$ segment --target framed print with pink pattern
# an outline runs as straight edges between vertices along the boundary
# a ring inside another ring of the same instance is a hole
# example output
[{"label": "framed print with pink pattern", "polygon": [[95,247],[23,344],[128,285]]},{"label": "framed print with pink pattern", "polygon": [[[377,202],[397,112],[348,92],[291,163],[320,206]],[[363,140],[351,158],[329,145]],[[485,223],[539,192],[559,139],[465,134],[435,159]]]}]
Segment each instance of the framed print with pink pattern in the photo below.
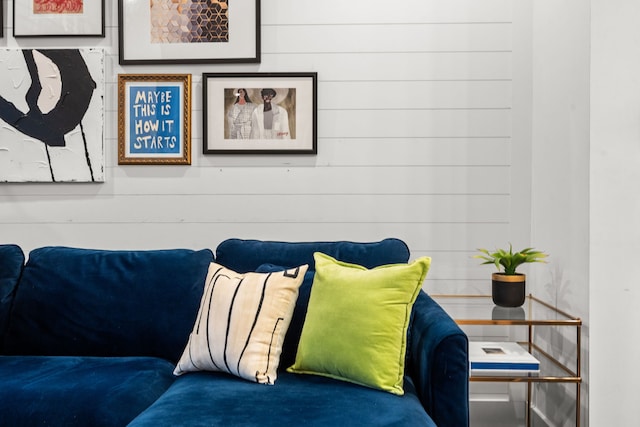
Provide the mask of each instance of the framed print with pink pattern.
[{"label": "framed print with pink pattern", "polygon": [[13,0],[13,37],[71,37],[75,36],[90,37],[105,37],[105,20],[104,16],[105,6],[105,0]]}]

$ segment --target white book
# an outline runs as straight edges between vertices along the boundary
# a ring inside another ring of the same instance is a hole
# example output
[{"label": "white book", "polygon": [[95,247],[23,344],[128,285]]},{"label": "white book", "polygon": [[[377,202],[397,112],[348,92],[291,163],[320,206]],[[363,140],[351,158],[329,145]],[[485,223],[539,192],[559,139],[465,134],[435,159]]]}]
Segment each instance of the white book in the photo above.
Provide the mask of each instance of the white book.
[{"label": "white book", "polygon": [[474,373],[539,373],[540,369],[540,365],[539,361],[516,342],[481,342],[473,341],[469,343],[469,352],[470,370]]}]

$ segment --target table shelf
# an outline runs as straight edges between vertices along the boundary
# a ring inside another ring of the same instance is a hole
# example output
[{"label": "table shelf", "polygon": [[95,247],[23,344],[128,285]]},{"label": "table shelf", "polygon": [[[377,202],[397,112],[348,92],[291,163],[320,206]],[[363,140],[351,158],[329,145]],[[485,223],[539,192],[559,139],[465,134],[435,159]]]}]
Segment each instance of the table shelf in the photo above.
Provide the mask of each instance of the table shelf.
[{"label": "table shelf", "polygon": [[[502,382],[527,384],[527,399],[526,426],[531,424],[532,395],[532,386],[537,383],[559,383],[576,384],[576,426],[580,426],[580,387],[582,380],[580,371],[581,361],[581,319],[556,308],[532,295],[528,295],[522,307],[506,308],[495,306],[490,295],[429,295],[461,326],[505,326],[525,329],[526,339],[517,341],[540,361],[540,373],[520,374],[509,373],[501,374],[484,374],[472,373],[469,378],[470,382]],[[543,329],[547,327],[555,328],[575,328],[574,333],[569,329],[565,329],[569,335],[575,334],[575,356],[555,355],[536,340],[536,328]]]}]

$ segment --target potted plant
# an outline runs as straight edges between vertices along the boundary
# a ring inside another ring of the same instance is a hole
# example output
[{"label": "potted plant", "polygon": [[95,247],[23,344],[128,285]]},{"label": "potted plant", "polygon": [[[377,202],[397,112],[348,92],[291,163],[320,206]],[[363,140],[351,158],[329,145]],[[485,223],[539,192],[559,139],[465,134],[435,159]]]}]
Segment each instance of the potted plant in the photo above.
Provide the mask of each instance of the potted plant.
[{"label": "potted plant", "polygon": [[526,248],[515,253],[510,243],[508,251],[503,249],[498,249],[494,252],[490,252],[486,249],[477,249],[481,253],[473,257],[484,260],[483,264],[494,264],[499,271],[492,274],[492,298],[494,303],[499,306],[506,307],[519,307],[525,302],[525,285],[526,275],[516,271],[519,266],[525,263],[546,262],[545,258],[549,256],[541,251],[537,251],[532,248]]}]

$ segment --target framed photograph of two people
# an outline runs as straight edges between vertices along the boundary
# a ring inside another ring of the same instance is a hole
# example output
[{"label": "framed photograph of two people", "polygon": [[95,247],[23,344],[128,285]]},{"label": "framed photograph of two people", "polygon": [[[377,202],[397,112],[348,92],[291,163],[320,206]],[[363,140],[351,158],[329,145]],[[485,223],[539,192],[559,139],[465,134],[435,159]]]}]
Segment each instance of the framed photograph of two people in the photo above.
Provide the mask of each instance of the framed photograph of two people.
[{"label": "framed photograph of two people", "polygon": [[317,72],[299,73],[203,73],[203,154],[317,154]]}]

